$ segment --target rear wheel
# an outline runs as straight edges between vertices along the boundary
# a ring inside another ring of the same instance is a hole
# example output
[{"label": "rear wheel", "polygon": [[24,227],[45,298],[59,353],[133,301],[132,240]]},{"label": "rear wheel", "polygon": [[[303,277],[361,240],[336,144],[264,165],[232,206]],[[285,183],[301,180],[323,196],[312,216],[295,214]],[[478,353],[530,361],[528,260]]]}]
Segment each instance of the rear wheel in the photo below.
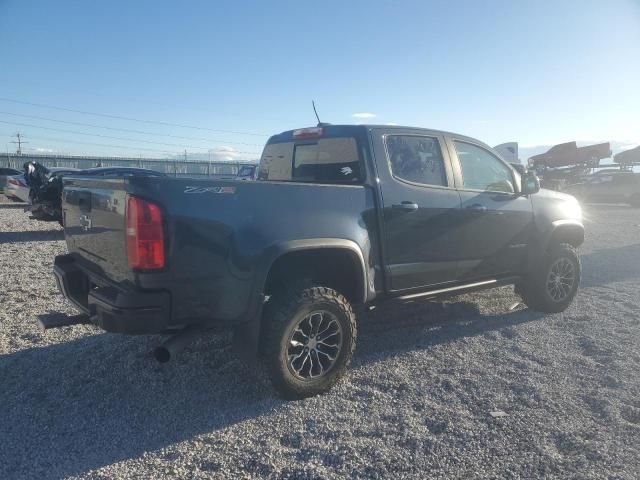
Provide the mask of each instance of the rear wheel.
[{"label": "rear wheel", "polygon": [[313,286],[305,288],[286,290],[279,294],[275,294],[265,308],[265,326],[264,351],[272,384],[281,395],[288,399],[299,399],[316,395],[328,391],[344,374],[351,360],[355,345],[357,334],[355,316],[351,306],[344,296],[332,289],[320,286]]},{"label": "rear wheel", "polygon": [[557,313],[565,310],[573,300],[577,292],[581,275],[581,263],[575,248],[568,244],[563,243],[552,247],[544,257],[535,271],[531,273],[519,290],[525,304],[531,309],[548,313]]}]

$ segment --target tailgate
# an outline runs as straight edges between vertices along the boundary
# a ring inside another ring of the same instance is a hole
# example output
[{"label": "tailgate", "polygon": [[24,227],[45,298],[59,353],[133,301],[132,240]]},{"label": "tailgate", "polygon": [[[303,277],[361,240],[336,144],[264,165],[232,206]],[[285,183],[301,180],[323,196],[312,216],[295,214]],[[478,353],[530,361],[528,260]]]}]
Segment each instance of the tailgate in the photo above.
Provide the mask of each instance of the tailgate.
[{"label": "tailgate", "polygon": [[69,252],[75,254],[83,265],[101,275],[116,281],[131,279],[133,274],[127,263],[125,228],[126,187],[128,181],[121,179],[84,180],[78,178],[66,178],[63,193],[62,204],[64,229]]}]

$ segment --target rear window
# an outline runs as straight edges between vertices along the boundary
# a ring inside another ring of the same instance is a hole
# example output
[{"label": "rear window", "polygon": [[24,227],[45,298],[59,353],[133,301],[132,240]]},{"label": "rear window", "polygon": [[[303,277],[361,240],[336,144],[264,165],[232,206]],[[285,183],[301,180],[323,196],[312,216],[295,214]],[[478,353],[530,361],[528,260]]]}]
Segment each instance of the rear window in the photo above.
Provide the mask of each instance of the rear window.
[{"label": "rear window", "polygon": [[258,180],[307,182],[314,183],[353,184],[362,182],[362,169],[356,139],[352,137],[335,137],[308,141],[290,142],[270,144],[266,146],[261,159],[258,176]]}]

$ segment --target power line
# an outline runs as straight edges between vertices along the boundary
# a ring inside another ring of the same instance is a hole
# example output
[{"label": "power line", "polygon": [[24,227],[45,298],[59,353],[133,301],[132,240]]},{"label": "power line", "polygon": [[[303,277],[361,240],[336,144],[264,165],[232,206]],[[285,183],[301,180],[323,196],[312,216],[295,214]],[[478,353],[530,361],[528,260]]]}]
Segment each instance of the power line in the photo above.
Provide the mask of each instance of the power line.
[{"label": "power line", "polygon": [[[135,102],[142,105],[146,104],[157,105],[164,107],[169,107],[184,110],[189,110],[216,114],[220,112],[211,108],[199,107],[192,105],[153,100],[148,98],[141,98],[140,96],[118,94],[118,98],[127,101],[127,103]],[[112,101],[114,97],[107,94],[94,91],[80,91],[74,88],[74,93],[86,96],[95,97]],[[43,86],[42,82],[29,82],[34,89],[42,90]],[[23,83],[27,81],[26,79],[22,79]],[[286,122],[280,120],[281,124]]]},{"label": "power line", "polygon": [[265,144],[258,144],[224,140],[225,139],[214,139],[199,137],[185,136],[157,133],[132,129],[128,129],[112,127],[81,122],[68,121],[33,115],[19,114],[11,112],[0,111],[0,114],[47,121],[70,125],[80,126],[103,129],[128,133],[133,133],[154,136],[175,138],[178,139],[192,140],[231,144],[235,145],[252,146],[262,147]]},{"label": "power line", "polygon": [[31,136],[31,138],[38,140],[54,142],[60,142],[77,144],[98,146],[102,147],[119,148],[135,150],[143,150],[163,153],[166,154],[170,154],[175,153],[168,150],[163,150],[150,148],[125,146],[121,145],[105,144],[89,142],[84,142],[65,139],[45,137],[41,137],[39,136],[35,137]]},{"label": "power line", "polygon": [[[8,122],[0,120],[0,123],[17,126],[36,128],[41,129],[65,133],[70,133],[76,135],[94,136],[97,137],[110,139],[128,141],[138,143],[154,144],[166,146],[183,148],[207,150],[215,151],[217,149],[212,149],[208,147],[202,147],[187,145],[168,143],[122,137],[88,133],[70,130],[41,126],[30,124],[12,122]],[[242,153],[259,155],[259,152],[235,151],[238,153]]]},{"label": "power line", "polygon": [[[105,144],[89,142],[84,142],[65,139],[45,137],[36,136],[36,137],[31,136],[29,137],[38,140],[54,142],[72,143],[75,144],[97,146],[111,148],[116,148],[134,150],[142,150],[162,153],[166,155],[175,155],[178,153],[174,151],[156,149],[143,147],[136,147],[120,145],[109,144]],[[228,153],[230,154],[241,153],[236,151],[230,151],[221,150],[213,152],[217,153]]]},{"label": "power line", "polygon": [[138,119],[130,117],[94,112],[73,109],[62,107],[43,104],[0,97],[0,101],[2,101],[51,109],[70,112],[103,117],[108,118],[132,121],[143,123],[177,127],[191,129],[221,133],[244,135],[266,137],[269,135],[260,133],[235,131],[208,128],[189,125],[150,120]]}]

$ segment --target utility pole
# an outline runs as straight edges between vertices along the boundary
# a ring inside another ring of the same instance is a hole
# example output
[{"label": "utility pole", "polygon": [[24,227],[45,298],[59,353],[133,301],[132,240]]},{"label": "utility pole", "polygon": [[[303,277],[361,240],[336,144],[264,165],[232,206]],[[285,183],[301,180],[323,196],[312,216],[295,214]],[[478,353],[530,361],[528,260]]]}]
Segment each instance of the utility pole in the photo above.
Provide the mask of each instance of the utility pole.
[{"label": "utility pole", "polygon": [[187,152],[185,148],[184,153],[184,160],[186,163],[187,159]]},{"label": "utility pole", "polygon": [[22,145],[27,143],[29,142],[25,142],[21,139],[23,138],[21,134],[22,133],[16,133],[16,135],[17,141],[13,141],[10,143],[13,143],[17,145],[17,155],[21,155],[22,153]]}]

